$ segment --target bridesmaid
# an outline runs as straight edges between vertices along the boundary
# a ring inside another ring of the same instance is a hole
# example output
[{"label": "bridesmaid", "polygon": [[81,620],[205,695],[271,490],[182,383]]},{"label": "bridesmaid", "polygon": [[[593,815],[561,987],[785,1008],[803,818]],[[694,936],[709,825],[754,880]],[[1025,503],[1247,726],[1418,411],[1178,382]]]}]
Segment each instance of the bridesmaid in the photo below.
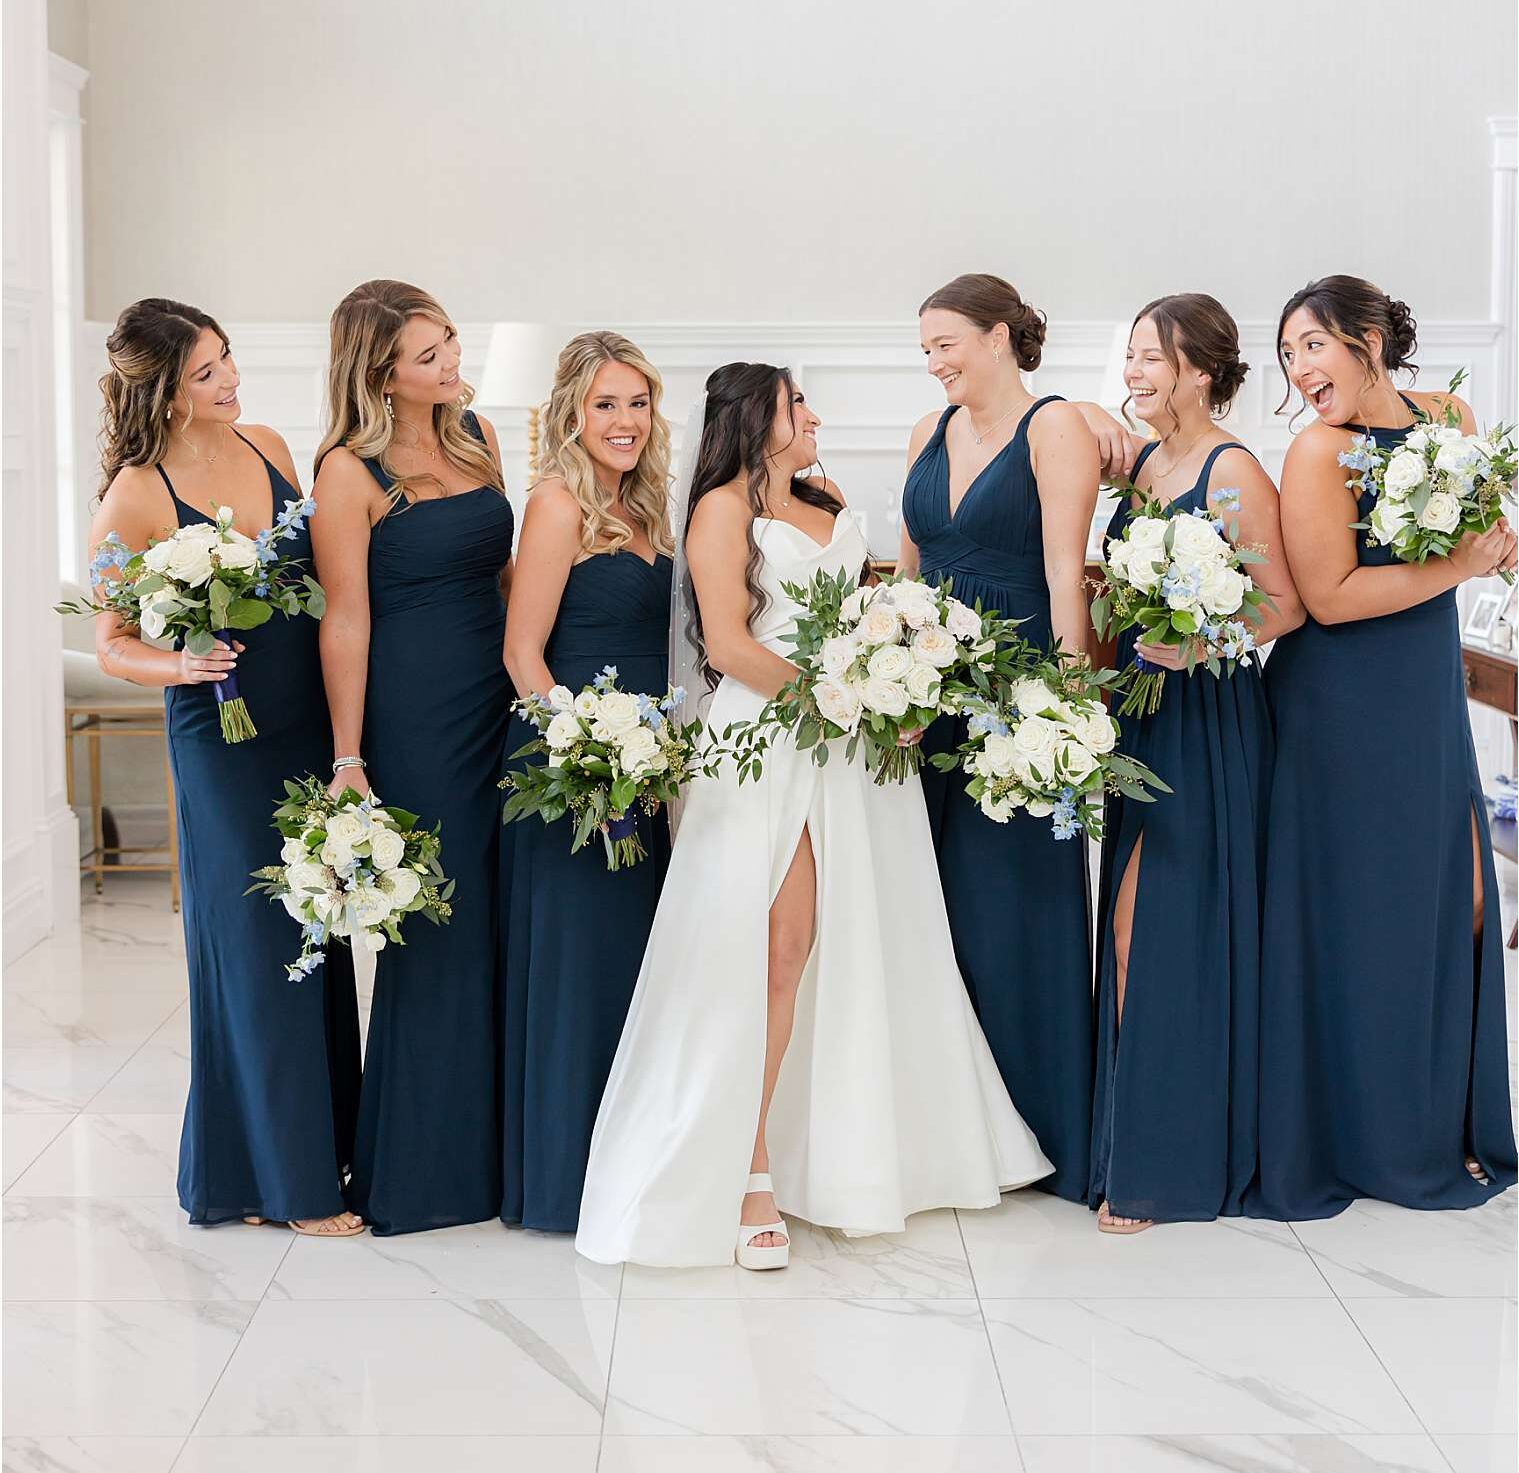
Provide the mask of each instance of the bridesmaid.
[{"label": "bridesmaid", "polygon": [[1466,431],[1474,428],[1469,406],[1442,393],[1398,393],[1392,375],[1414,367],[1415,325],[1408,307],[1358,277],[1332,276],[1311,283],[1288,299],[1279,321],[1278,352],[1285,376],[1318,418],[1294,439],[1281,481],[1282,539],[1309,619],[1278,645],[1267,665],[1266,688],[1276,728],[1277,760],[1270,801],[1262,966],[1260,1168],[1250,1211],[1289,1220],[1331,1217],[1361,1195],[1422,1209],[1472,1207],[1515,1182],[1498,894],[1464,688],[1455,590],[1464,580],[1515,567],[1515,537],[1505,522],[1420,565],[1400,563],[1348,525],[1366,518],[1372,499],[1347,488],[1346,460],[1357,432],[1386,447],[1406,441],[1424,414],[1454,406]]},{"label": "bridesmaid", "polygon": [[[1034,399],[1020,377],[1040,364],[1046,323],[1007,281],[989,274],[958,276],[920,306],[920,344],[950,406],[916,425],[909,448],[899,569],[931,580],[951,579],[956,596],[1025,621],[1022,636],[1078,656],[1088,648],[1089,620],[1084,584],[1086,547],[1098,491],[1097,445],[1079,410],[1053,396]],[[1012,1100],[1056,1169],[1041,1188],[1084,1202],[1088,1187],[1093,1041],[1086,844],[1055,841],[1047,825],[1030,822],[993,825],[963,793],[965,778],[925,767],[923,782],[959,967]],[[947,750],[962,738],[957,726],[941,720],[924,740],[926,751]]]},{"label": "bridesmaid", "polygon": [[[503,654],[517,692],[546,695],[555,683],[579,692],[608,664],[616,667],[621,690],[660,698],[667,690],[672,551],[668,512],[669,430],[658,408],[663,385],[655,368],[631,342],[611,331],[576,336],[560,354],[545,429],[549,474],[528,494]],[[502,1221],[538,1229],[575,1230],[592,1130],[637,977],[662,885],[671,841],[662,813],[637,820],[647,858],[632,869],[610,873],[599,841],[571,855],[569,824],[523,820],[508,826],[501,845],[505,1010],[503,1038],[505,1084]],[[521,717],[513,717],[506,745],[508,758],[537,734]]]},{"label": "bridesmaid", "polygon": [[[281,1222],[306,1235],[333,1237],[362,1233],[364,1223],[344,1209],[343,1178],[350,1165],[359,1086],[358,1019],[350,958],[335,947],[324,966],[298,984],[284,981],[284,967],[299,948],[299,933],[282,909],[245,895],[251,870],[275,861],[278,845],[270,820],[284,780],[319,766],[327,737],[315,621],[277,617],[203,657],[151,646],[113,614],[101,614],[96,623],[98,663],[107,674],[165,690],[167,738],[176,796],[191,1022],[191,1079],[181,1142],[178,1196],[192,1223]],[[214,522],[213,505],[232,508],[236,529],[257,537],[300,492],[288,448],[278,433],[259,425],[237,429],[239,377],[226,335],[210,315],[179,302],[148,298],[125,309],[107,342],[102,499],[90,532],[94,544],[113,532],[136,551],[184,526]],[[231,746],[223,741],[212,686],[234,670],[258,722],[258,737]],[[310,563],[309,535],[301,522],[280,551]]]},{"label": "bridesmaid", "polygon": [[392,799],[441,829],[443,868],[456,883],[451,921],[444,926],[408,925],[405,945],[379,955],[360,1106],[353,1184],[353,1203],[379,1235],[410,1232],[494,1218],[501,1188],[496,1058],[498,780],[511,693],[500,659],[505,614],[498,582],[510,558],[514,515],[505,496],[494,430],[466,408],[473,393],[461,377],[457,330],[436,300],[413,285],[378,279],[359,286],[339,304],[332,318],[327,433],[317,455],[315,542],[318,572],[329,596],[320,645],[333,727],[334,791],[345,785]]},{"label": "bridesmaid", "polygon": [[[1238,1213],[1256,1164],[1259,967],[1264,824],[1273,746],[1258,657],[1244,659],[1231,677],[1186,672],[1184,650],[1140,644],[1145,661],[1170,671],[1158,711],[1143,718],[1120,717],[1120,748],[1162,775],[1174,791],[1149,806],[1110,800],[1099,911],[1097,1072],[1089,1197],[1100,1231],[1132,1234],[1157,1221],[1205,1220]],[[1304,617],[1281,553],[1276,488],[1249,451],[1217,427],[1246,376],[1234,320],[1213,297],[1189,292],[1151,301],[1135,319],[1126,356],[1125,381],[1134,415],[1159,436],[1141,450],[1131,478],[1138,495],[1121,500],[1106,533],[1118,538],[1141,499],[1155,498],[1173,515],[1219,515],[1267,559],[1249,572],[1274,601],[1253,633],[1262,645],[1300,626]],[[1131,664],[1137,644],[1131,631],[1120,640],[1118,668]]]}]

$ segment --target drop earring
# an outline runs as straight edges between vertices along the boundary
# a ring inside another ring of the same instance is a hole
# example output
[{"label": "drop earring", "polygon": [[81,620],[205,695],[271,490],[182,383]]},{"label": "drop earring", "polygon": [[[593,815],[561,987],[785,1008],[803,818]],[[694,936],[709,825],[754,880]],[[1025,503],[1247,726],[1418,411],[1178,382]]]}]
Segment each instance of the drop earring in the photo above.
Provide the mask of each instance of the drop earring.
[{"label": "drop earring", "polygon": [[993,359],[995,363],[1000,361],[1000,348],[998,348],[993,350]]},{"label": "drop earring", "polygon": [[387,417],[393,420],[394,414],[392,400],[390,394],[386,393],[384,396],[384,406]]}]

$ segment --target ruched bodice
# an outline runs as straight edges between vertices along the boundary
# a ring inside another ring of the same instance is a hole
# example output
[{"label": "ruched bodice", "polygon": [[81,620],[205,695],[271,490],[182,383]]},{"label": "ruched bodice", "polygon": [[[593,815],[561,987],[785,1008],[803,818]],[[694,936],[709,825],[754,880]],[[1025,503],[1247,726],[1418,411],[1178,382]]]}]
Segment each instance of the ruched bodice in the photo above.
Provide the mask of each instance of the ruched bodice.
[{"label": "ruched bodice", "polygon": [[504,495],[490,486],[434,500],[421,500],[399,506],[374,527],[371,536],[369,559],[371,615],[374,620],[476,600],[499,605],[498,577],[511,554],[513,519],[512,508]]},{"label": "ruched bodice", "polygon": [[[545,649],[545,661],[557,680],[574,688],[591,678],[572,678],[562,666],[573,663],[577,669],[587,659],[613,663],[637,659],[656,659],[662,669],[667,659],[672,559],[660,553],[651,564],[628,548],[614,554],[597,554],[575,565],[568,576],[556,619]],[[645,689],[622,680],[623,689]],[[647,688],[651,696],[664,692]]]}]

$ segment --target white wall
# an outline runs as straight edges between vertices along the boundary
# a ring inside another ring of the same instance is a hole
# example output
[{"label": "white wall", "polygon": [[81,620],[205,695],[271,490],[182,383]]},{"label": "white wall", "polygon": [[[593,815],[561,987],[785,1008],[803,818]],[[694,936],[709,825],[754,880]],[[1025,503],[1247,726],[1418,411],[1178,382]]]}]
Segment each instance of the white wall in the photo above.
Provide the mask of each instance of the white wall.
[{"label": "white wall", "polygon": [[963,0],[768,0],[759,7],[681,0],[632,7],[544,0],[263,0],[235,11],[196,0],[90,0],[89,315],[106,320],[142,294],[179,294],[234,322],[322,321],[349,286],[376,273],[409,277],[436,291],[456,317],[610,321],[908,321],[925,292],[962,269],[1001,270],[1058,320],[1119,319],[1162,290],[1210,289],[1241,318],[1266,319],[1308,277],[1339,269],[1372,276],[1432,320],[1484,319],[1488,304],[1486,117],[1513,111],[1516,16],[1511,0],[1468,0],[1457,8],[1406,0],[1032,4]]},{"label": "white wall", "polygon": [[77,826],[64,800],[61,630],[49,606],[57,599],[57,523],[53,431],[52,335],[47,187],[49,82],[46,12],[43,0],[6,0],[3,9],[3,267],[3,499],[4,578],[0,580],[0,606],[3,610],[4,737],[0,792],[3,832],[0,848],[3,913],[0,958],[8,962],[78,911]]}]

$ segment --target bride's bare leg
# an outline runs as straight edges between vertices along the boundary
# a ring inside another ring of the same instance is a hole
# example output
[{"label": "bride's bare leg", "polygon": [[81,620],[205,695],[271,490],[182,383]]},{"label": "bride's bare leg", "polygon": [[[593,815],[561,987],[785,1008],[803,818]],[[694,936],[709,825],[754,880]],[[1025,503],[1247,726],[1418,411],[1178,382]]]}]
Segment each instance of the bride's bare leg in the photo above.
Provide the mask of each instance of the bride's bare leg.
[{"label": "bride's bare leg", "polygon": [[[791,863],[769,912],[768,943],[767,1032],[761,1104],[750,1170],[761,1174],[769,1170],[765,1133],[769,1108],[783,1058],[791,1037],[798,985],[813,943],[816,879],[814,857],[808,832],[804,829]],[[743,1199],[740,1222],[744,1224],[776,1222],[780,1217],[771,1193],[749,1193]],[[765,1233],[752,1240],[753,1247],[779,1247],[788,1240],[781,1234]]]}]

